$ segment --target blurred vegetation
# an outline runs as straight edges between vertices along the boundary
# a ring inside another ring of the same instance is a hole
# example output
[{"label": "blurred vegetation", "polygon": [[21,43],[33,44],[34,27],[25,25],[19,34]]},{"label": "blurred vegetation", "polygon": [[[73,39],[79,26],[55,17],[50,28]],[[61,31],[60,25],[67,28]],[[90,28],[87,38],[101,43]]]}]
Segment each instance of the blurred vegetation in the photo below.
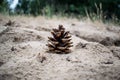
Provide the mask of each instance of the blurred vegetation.
[{"label": "blurred vegetation", "polygon": [[59,14],[63,16],[77,16],[75,17],[84,16],[82,17],[86,16],[93,20],[100,19],[107,19],[105,20],[113,19],[117,21],[119,18],[120,20],[120,0],[19,0],[19,2],[16,7],[14,11],[14,13],[12,12],[10,12],[9,8],[8,10],[8,5],[7,0],[0,0],[0,12],[7,11],[5,12],[9,12],[9,14],[19,14],[32,15],[36,16],[39,15],[44,15],[48,16],[57,15]]},{"label": "blurred vegetation", "polygon": [[9,13],[9,5],[7,1],[8,0],[0,0],[0,13],[7,14]]}]

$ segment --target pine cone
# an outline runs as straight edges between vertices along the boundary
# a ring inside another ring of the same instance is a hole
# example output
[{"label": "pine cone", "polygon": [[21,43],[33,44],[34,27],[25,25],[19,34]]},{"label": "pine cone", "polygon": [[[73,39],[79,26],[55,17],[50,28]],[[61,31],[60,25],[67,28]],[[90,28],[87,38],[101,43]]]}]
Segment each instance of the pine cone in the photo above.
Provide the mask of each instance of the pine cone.
[{"label": "pine cone", "polygon": [[69,48],[73,46],[70,38],[71,38],[70,34],[69,33],[71,32],[67,31],[65,33],[65,27],[64,29],[63,25],[59,25],[59,28],[57,29],[52,29],[51,35],[52,33],[53,37],[48,37],[48,41],[51,42],[47,44],[48,48],[49,48],[49,52],[62,53],[68,53],[72,51],[69,49]]}]

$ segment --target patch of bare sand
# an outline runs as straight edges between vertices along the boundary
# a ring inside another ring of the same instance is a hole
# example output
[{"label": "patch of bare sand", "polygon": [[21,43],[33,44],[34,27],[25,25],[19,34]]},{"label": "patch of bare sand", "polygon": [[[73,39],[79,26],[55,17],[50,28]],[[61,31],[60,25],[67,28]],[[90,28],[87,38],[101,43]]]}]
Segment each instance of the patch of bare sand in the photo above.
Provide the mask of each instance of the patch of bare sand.
[{"label": "patch of bare sand", "polygon": [[[118,27],[109,27],[109,28],[104,24],[99,25],[84,21],[80,21],[75,19],[58,18],[48,19],[44,17],[35,17],[37,18],[31,17],[18,16],[14,17],[11,17],[4,20],[4,17],[1,17],[0,26],[1,31],[0,34],[0,80],[81,80],[119,80],[120,78],[120,34],[119,32],[120,28]],[[72,52],[68,54],[60,54],[48,53],[46,52],[47,48],[46,46],[47,42],[47,36],[51,36],[50,32],[52,28],[57,28],[59,24],[63,24],[65,28],[71,32],[72,37],[72,41],[74,46],[71,48]],[[14,24],[10,26],[3,26],[8,19],[15,21],[15,24]],[[8,28],[3,28],[3,27],[7,27]],[[4,29],[8,29],[7,31]]]}]

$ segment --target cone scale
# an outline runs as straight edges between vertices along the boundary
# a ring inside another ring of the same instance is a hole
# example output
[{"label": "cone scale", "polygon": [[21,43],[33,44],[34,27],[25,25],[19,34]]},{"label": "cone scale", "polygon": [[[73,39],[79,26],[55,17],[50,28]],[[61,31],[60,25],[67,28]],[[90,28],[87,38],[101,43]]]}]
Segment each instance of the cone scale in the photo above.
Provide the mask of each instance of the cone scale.
[{"label": "cone scale", "polygon": [[51,33],[53,37],[48,37],[48,42],[50,43],[47,44],[49,51],[48,49],[49,52],[60,53],[70,53],[71,52],[70,47],[72,47],[73,46],[70,38],[71,38],[70,32],[69,31],[65,31],[65,27],[64,29],[63,25],[59,25],[58,28],[59,29],[52,29]]}]

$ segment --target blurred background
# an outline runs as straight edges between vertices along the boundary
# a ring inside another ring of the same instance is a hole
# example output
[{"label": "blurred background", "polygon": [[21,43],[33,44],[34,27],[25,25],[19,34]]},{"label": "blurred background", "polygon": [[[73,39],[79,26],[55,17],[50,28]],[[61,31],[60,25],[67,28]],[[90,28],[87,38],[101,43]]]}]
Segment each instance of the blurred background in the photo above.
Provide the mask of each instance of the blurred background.
[{"label": "blurred background", "polygon": [[72,17],[70,16],[80,18],[83,17],[87,17],[91,19],[92,20],[101,19],[108,20],[112,19],[117,21],[120,20],[120,0],[0,0],[0,13],[11,15],[29,15],[36,16],[41,15],[48,16],[50,17],[54,15],[58,15],[70,17]]}]

